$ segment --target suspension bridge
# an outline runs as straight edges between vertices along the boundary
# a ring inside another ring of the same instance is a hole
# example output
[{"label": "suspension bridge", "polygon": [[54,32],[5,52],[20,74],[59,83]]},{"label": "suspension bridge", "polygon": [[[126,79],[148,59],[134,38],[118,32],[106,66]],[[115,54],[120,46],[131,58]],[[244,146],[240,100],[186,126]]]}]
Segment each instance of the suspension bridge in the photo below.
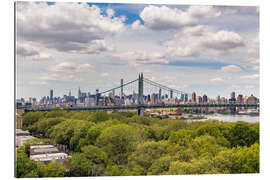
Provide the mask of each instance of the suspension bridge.
[{"label": "suspension bridge", "polygon": [[[143,73],[141,73],[137,79],[125,83],[124,84],[122,78],[119,86],[102,91],[101,92],[97,89],[92,105],[81,106],[59,107],[62,109],[74,111],[89,110],[87,111],[109,110],[113,110],[138,109],[138,115],[144,115],[144,109],[165,108],[211,108],[211,107],[215,108],[219,107],[228,108],[233,111],[236,107],[253,108],[259,108],[259,103],[238,103],[234,102],[224,103],[210,103],[206,101],[202,102],[188,102],[188,97],[191,97],[191,94],[166,86],[143,77]],[[31,106],[29,107],[20,107],[25,109],[26,112],[35,111],[50,111],[56,108],[54,107]]]}]

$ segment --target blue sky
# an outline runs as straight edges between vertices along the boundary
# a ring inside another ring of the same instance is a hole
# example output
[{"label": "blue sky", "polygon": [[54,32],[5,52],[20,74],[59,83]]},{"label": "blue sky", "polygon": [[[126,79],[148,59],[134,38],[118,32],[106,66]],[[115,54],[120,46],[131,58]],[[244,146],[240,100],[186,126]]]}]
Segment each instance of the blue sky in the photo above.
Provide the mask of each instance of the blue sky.
[{"label": "blue sky", "polygon": [[119,85],[120,78],[124,78],[125,82],[135,79],[143,71],[146,77],[162,84],[190,93],[194,91],[199,95],[206,94],[214,99],[218,95],[228,97],[232,90],[248,96],[252,94],[259,96],[259,11],[258,7],[218,6],[157,5],[139,4],[65,3],[46,3],[20,2],[16,4],[17,43],[17,97],[37,97],[48,96],[50,88],[54,90],[56,96],[62,96],[70,91],[76,96],[79,85],[83,91],[94,93],[96,88],[103,89]]}]

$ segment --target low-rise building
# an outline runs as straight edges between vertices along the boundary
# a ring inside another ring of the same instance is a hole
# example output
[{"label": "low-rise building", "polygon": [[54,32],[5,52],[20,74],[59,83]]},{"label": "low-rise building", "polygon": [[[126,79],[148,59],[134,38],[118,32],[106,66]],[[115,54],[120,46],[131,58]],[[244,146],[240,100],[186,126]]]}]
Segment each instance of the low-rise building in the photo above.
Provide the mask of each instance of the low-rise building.
[{"label": "low-rise building", "polygon": [[63,162],[68,158],[68,154],[61,152],[59,152],[59,151],[55,146],[51,145],[38,145],[36,146],[30,146],[30,159],[44,163],[53,162]]}]

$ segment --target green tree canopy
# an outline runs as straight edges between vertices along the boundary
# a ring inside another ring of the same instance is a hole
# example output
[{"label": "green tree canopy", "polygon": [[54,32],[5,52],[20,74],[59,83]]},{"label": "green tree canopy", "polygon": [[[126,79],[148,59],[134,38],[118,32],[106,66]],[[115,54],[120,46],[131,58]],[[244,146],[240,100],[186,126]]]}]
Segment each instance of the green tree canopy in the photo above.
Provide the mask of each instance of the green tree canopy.
[{"label": "green tree canopy", "polygon": [[72,156],[69,160],[69,162],[71,166],[71,175],[74,176],[93,176],[104,175],[106,166],[108,159],[108,157],[106,153],[99,148],[95,146],[91,145],[86,146],[82,147],[82,153],[76,153],[72,154]]},{"label": "green tree canopy", "polygon": [[134,131],[130,126],[123,124],[117,124],[119,125],[114,125],[102,131],[101,135],[97,138],[97,142],[96,144],[106,152],[108,153],[109,157],[110,158],[118,165],[125,163],[129,154],[134,151],[137,143],[137,139],[136,135]]}]

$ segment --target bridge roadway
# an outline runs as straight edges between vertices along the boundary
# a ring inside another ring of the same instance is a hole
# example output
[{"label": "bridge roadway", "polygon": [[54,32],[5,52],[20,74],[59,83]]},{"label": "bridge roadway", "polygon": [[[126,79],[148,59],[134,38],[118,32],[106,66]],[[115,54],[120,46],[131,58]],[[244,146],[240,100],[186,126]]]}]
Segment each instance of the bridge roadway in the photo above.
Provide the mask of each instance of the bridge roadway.
[{"label": "bridge roadway", "polygon": [[[108,110],[114,110],[133,109],[147,109],[166,108],[199,108],[218,107],[225,107],[229,108],[244,107],[249,108],[247,107],[259,108],[259,104],[246,104],[240,103],[242,104],[236,103],[232,104],[228,103],[224,104],[212,104],[208,103],[210,104],[166,104],[146,105],[132,105],[112,106],[98,106],[78,107],[79,106],[71,107],[60,107],[60,109],[71,111],[89,111]],[[57,108],[53,108],[45,107],[47,108],[41,107],[26,107],[24,108],[26,112],[39,111],[51,111]]]}]

